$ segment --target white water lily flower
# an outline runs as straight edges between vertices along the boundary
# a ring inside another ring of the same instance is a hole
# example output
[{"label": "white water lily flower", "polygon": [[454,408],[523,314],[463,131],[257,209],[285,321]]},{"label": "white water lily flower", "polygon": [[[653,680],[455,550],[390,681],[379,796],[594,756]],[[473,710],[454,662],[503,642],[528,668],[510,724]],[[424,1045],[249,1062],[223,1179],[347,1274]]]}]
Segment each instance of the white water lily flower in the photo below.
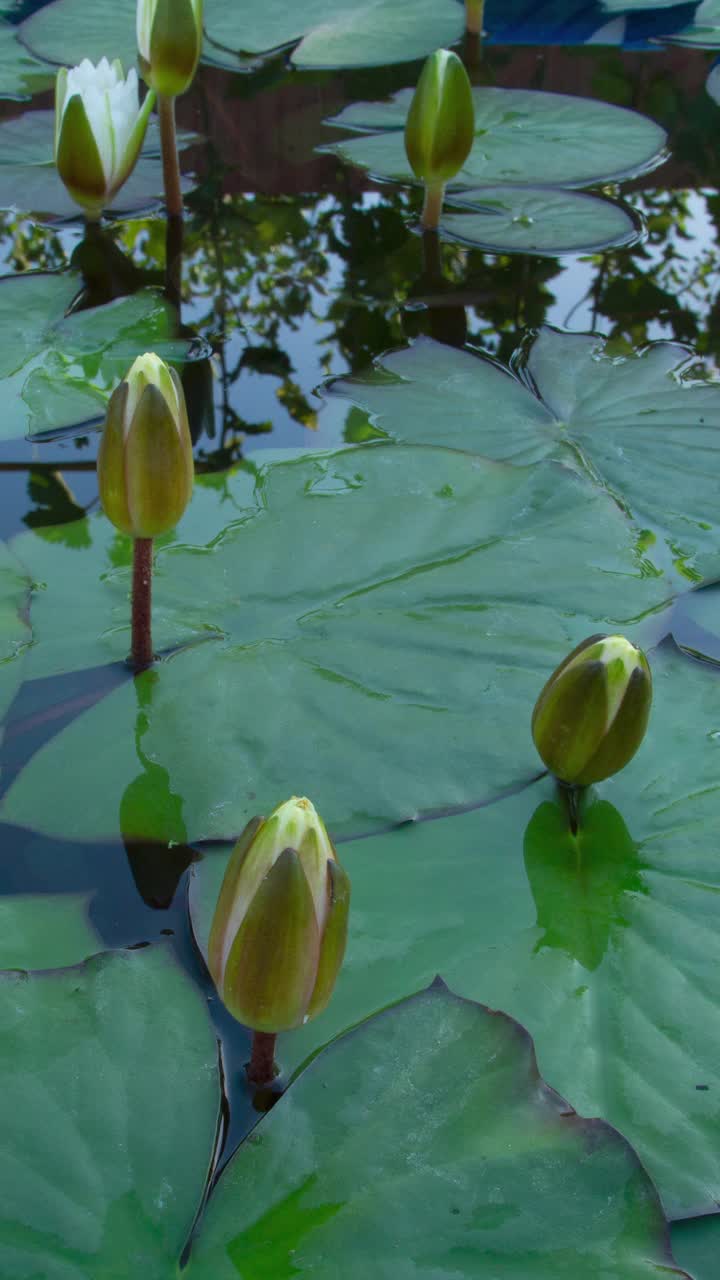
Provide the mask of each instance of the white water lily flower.
[{"label": "white water lily flower", "polygon": [[188,89],[195,73],[202,46],[203,0],[137,0],[136,30],[140,67],[147,84],[164,97],[174,97]]},{"label": "white water lily flower", "polygon": [[125,79],[120,61],[110,63],[104,56],[96,67],[86,58],[74,69],[62,68],[57,74],[55,112],[55,160],[59,175],[73,199],[96,219],[114,197],[135,167],[156,95],[150,92],[140,108],[138,76],[132,68]]}]

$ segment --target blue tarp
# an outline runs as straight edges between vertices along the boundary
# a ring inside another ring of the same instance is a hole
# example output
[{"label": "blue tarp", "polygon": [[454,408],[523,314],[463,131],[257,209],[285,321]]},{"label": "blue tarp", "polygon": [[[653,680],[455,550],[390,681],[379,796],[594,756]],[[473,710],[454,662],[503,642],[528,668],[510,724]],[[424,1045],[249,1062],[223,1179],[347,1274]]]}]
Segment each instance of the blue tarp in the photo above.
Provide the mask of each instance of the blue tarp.
[{"label": "blue tarp", "polygon": [[625,14],[608,13],[600,0],[486,0],[484,26],[488,41],[494,43],[577,45],[593,42],[609,43],[628,48],[652,48],[652,39],[674,33],[691,24],[699,1],[677,4],[670,8],[636,9]]}]

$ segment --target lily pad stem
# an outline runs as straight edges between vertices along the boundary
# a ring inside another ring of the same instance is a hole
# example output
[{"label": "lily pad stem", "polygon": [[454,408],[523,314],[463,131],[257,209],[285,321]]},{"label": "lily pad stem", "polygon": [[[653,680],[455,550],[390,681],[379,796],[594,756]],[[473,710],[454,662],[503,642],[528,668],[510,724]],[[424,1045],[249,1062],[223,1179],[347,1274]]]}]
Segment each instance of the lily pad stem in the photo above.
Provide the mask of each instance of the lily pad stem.
[{"label": "lily pad stem", "polygon": [[177,145],[175,118],[175,98],[158,94],[158,105],[165,197],[167,212],[170,217],[183,217],[183,204]]},{"label": "lily pad stem", "polygon": [[481,35],[483,26],[484,6],[484,0],[466,0],[466,31],[472,35]]},{"label": "lily pad stem", "polygon": [[277,1036],[273,1033],[255,1031],[253,1035],[251,1058],[247,1068],[248,1079],[256,1086],[262,1086],[270,1084],[277,1073],[274,1056]]},{"label": "lily pad stem", "polygon": [[425,188],[425,199],[421,219],[421,225],[426,230],[436,230],[438,226],[443,204],[444,190],[444,183],[431,185],[427,184]]},{"label": "lily pad stem", "polygon": [[132,634],[131,663],[136,673],[143,671],[152,665],[154,657],[152,643],[151,622],[153,543],[152,538],[135,538],[133,553],[132,609]]}]

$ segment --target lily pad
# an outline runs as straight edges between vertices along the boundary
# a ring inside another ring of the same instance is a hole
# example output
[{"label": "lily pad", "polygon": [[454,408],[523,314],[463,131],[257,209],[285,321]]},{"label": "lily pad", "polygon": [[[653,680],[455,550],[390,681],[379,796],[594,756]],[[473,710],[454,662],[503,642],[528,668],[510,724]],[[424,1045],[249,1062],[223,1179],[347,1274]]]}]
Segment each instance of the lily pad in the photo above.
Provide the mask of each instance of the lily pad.
[{"label": "lily pad", "polygon": [[[539,771],[526,724],[542,675],[585,635],[606,625],[630,628],[665,602],[672,588],[637,552],[631,527],[613,500],[587,480],[556,464],[522,470],[442,449],[372,445],[270,466],[260,474],[252,506],[229,523],[222,493],[201,539],[159,551],[155,589],[156,647],[189,646],[96,705],[35,755],[3,800],[5,820],[83,838],[116,831],[124,789],[139,775],[135,738],[138,690],[153,681],[151,704],[143,709],[145,754],[168,771],[172,793],[182,798],[188,839],[234,836],[254,812],[271,809],[287,791],[310,794],[335,831],[372,830],[434,807],[488,799]],[[32,598],[33,645],[24,662],[26,679],[125,658],[128,646],[129,547],[100,517],[90,522],[90,548],[71,549],[28,532],[12,544],[31,581],[45,584]]]},{"label": "lily pad", "polygon": [[695,12],[693,23],[677,32],[663,38],[669,43],[707,49],[715,49],[720,47],[720,0],[703,0]]},{"label": "lily pad", "polygon": [[82,430],[101,421],[109,395],[137,354],[149,349],[159,350],[169,358],[182,357],[188,344],[172,340],[174,318],[159,290],[147,289],[97,308],[65,314],[82,287],[82,278],[72,273],[34,273],[0,277],[0,384],[4,407],[0,429],[0,439],[8,440],[25,435],[46,437],[76,428]]},{"label": "lily pad", "polygon": [[99,950],[99,940],[87,917],[87,896],[75,894],[45,895],[33,894],[29,895],[11,895],[0,898],[0,969],[50,969],[76,964]]},{"label": "lily pad", "polygon": [[285,0],[271,0],[260,6],[253,0],[235,0],[231,6],[223,0],[206,0],[206,28],[211,41],[236,51],[260,53],[300,40],[292,56],[293,63],[298,67],[336,68],[360,66],[383,66],[391,63],[415,61],[440,47],[452,44],[461,37],[465,26],[463,10],[455,0],[414,0],[411,7],[403,0],[309,0],[301,6],[288,6]]},{"label": "lily pad", "polygon": [[680,1264],[686,1267],[696,1280],[714,1280],[717,1272],[717,1261],[720,1254],[720,1216],[714,1215],[673,1225],[671,1236],[674,1253]]},{"label": "lily pad", "polygon": [[[54,112],[42,110],[29,112],[0,124],[0,208],[33,214],[47,221],[82,219],[83,212],[68,194],[57,173],[53,158]],[[158,128],[155,122],[151,121],[140,157],[131,175],[108,208],[110,213],[121,215],[142,211],[162,200],[164,192]],[[195,140],[195,134],[180,134],[177,142],[181,150]],[[181,182],[184,192],[192,188],[192,181],[185,175]]]},{"label": "lily pad", "polygon": [[[492,251],[555,255],[564,253],[597,252],[613,246],[629,245],[639,237],[640,224],[627,207],[614,201],[576,192],[541,188],[488,187],[462,193],[463,212],[445,211],[440,224],[443,238]],[[460,198],[456,196],[452,206],[458,205]]]},{"label": "lily pad", "polygon": [[188,1280],[220,1280],[261,1275],[305,1277],[340,1273],[352,1280],[418,1275],[486,1280],[555,1280],[562,1272],[589,1280],[641,1280],[682,1273],[674,1267],[655,1189],[626,1142],[607,1125],[581,1118],[540,1080],[530,1038],[510,1018],[456,997],[439,985],[371,1019],[331,1047],[304,1072],[263,1123],[256,1140],[241,1147],[216,1189],[188,1268]]},{"label": "lily pad", "polygon": [[19,27],[20,36],[27,48],[37,56],[53,64],[75,66],[85,57],[97,64],[101,57],[118,58],[126,69],[136,65],[137,52],[135,18],[136,14],[136,0],[94,0],[91,8],[82,0],[54,0],[30,15]]},{"label": "lily pad", "polygon": [[330,383],[330,395],[342,395],[370,414],[375,429],[399,440],[446,445],[503,460],[526,463],[551,455],[572,461],[600,483],[648,530],[648,545],[660,556],[659,538],[667,543],[666,555],[680,573],[696,579],[720,577],[720,531],[715,479],[720,461],[720,386],[693,381],[688,349],[663,341],[627,356],[617,356],[602,338],[589,334],[570,334],[546,328],[513,361],[518,374],[510,375],[492,361],[425,339],[387,356],[367,374]]},{"label": "lily pad", "polygon": [[170,1280],[201,1197],[213,1149],[219,1101],[216,1042],[201,997],[161,947],[97,957],[80,968],[47,975],[5,974],[0,977],[0,1111],[3,1133],[3,1199],[0,1214],[0,1271],[14,1280],[34,1280],[38,1276],[76,1280],[108,1280],[119,1275],[118,1266],[147,1280]]},{"label": "lily pad", "polygon": [[[537,91],[485,87],[473,89],[477,137],[468,161],[451,184],[451,188],[502,184],[577,187],[628,177],[655,167],[664,157],[666,134],[657,124],[640,114],[596,100]],[[380,177],[415,182],[405,154],[404,126],[413,91],[406,88],[386,102],[356,102],[326,122],[330,125],[360,134],[324,148]]]},{"label": "lily pad", "polygon": [[[279,1040],[279,1061],[290,1071],[335,1035],[439,973],[458,993],[507,1011],[525,1024],[535,1040],[542,1076],[584,1114],[598,1115],[618,1128],[637,1150],[672,1217],[715,1211],[720,1200],[720,937],[718,926],[720,863],[714,838],[720,816],[720,677],[714,669],[682,657],[671,647],[650,654],[656,692],[647,738],[627,769],[590,792],[578,837],[573,839],[549,778],[484,809],[341,846],[339,855],[352,880],[353,894],[348,951],[330,1006],[320,1017]],[[191,911],[198,944],[204,948],[227,855],[209,854],[195,870],[191,886]]]},{"label": "lily pad", "polygon": [[55,77],[53,70],[31,55],[27,49],[22,46],[17,35],[17,27],[5,21],[0,16],[0,99],[22,100],[31,98],[33,94],[45,91],[53,85]]}]

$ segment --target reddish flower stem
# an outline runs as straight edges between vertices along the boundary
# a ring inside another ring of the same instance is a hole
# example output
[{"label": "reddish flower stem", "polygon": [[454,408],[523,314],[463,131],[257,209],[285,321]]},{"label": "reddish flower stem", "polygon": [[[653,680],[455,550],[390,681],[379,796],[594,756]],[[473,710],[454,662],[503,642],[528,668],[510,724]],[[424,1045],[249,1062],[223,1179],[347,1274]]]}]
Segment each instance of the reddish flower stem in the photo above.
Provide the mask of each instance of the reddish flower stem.
[{"label": "reddish flower stem", "polygon": [[133,546],[132,616],[132,629],[131,662],[137,674],[152,665],[154,657],[152,644],[151,623],[153,545],[152,538],[135,538]]},{"label": "reddish flower stem", "polygon": [[175,99],[158,94],[158,105],[164,185],[167,212],[170,217],[183,217],[183,203],[177,145],[175,117]]},{"label": "reddish flower stem", "polygon": [[258,1086],[269,1085],[277,1074],[274,1057],[277,1034],[255,1031],[253,1035],[251,1058],[247,1068],[248,1077],[251,1083]]}]

